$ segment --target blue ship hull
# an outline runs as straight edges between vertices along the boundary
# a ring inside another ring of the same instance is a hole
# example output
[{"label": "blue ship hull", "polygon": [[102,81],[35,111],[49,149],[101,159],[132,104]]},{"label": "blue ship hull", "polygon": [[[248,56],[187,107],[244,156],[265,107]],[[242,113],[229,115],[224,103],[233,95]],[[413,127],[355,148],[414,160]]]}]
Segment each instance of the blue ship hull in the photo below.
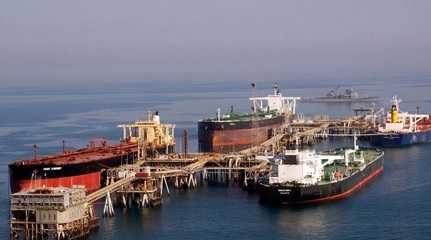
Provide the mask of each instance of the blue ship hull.
[{"label": "blue ship hull", "polygon": [[385,147],[401,147],[410,145],[418,143],[424,143],[431,142],[431,130],[427,130],[429,131],[420,132],[408,133],[396,133],[389,135],[384,135],[372,136],[370,139],[370,143],[373,145]]}]

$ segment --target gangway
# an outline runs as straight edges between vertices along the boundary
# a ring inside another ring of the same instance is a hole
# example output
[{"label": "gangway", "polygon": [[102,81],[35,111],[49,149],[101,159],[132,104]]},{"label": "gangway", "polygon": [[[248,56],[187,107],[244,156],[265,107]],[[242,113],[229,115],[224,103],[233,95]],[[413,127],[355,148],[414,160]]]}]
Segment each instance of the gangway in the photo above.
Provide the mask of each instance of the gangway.
[{"label": "gangway", "polygon": [[120,188],[129,184],[135,180],[135,176],[133,175],[131,175],[110,184],[88,195],[87,196],[86,198],[88,203],[93,203],[102,198],[106,197],[109,191],[110,192],[114,192],[120,189]]}]

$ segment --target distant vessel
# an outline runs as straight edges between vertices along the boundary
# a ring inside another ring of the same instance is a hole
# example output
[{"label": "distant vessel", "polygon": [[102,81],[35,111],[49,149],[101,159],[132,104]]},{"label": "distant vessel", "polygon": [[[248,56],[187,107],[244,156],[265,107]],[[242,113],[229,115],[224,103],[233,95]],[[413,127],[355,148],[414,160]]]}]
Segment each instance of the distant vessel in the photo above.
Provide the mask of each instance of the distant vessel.
[{"label": "distant vessel", "polygon": [[83,185],[89,193],[99,189],[103,185],[102,180],[102,170],[107,168],[119,166],[122,164],[132,164],[138,157],[138,149],[140,148],[162,152],[172,152],[175,146],[174,131],[175,125],[169,124],[161,124],[159,116],[157,112],[154,114],[149,114],[149,120],[145,121],[139,121],[129,124],[119,125],[123,130],[123,138],[121,144],[109,145],[105,139],[100,139],[93,141],[85,148],[72,151],[64,151],[58,155],[37,157],[35,152],[33,159],[15,161],[9,164],[10,186],[12,193],[28,190],[32,188],[51,187],[70,187],[74,185]]},{"label": "distant vessel", "polygon": [[395,96],[392,99],[391,110],[387,114],[384,124],[378,128],[377,133],[382,134],[370,137],[371,144],[378,146],[389,147],[397,147],[406,146],[417,143],[422,143],[431,142],[431,115],[427,114],[411,114],[407,112],[400,112],[399,104],[402,101]]},{"label": "distant vessel", "polygon": [[297,97],[283,97],[277,85],[273,86],[273,94],[263,97],[253,97],[249,99],[252,101],[252,113],[248,114],[242,114],[233,112],[233,106],[230,113],[222,115],[218,109],[216,118],[200,120],[198,123],[198,140],[200,152],[231,152],[241,150],[261,143],[272,137],[273,131],[284,123],[289,115],[295,114],[296,102],[299,98]]},{"label": "distant vessel", "polygon": [[352,88],[348,88],[343,91],[340,91],[338,86],[337,88],[333,89],[324,96],[323,97],[307,98],[302,98],[301,102],[307,102],[311,103],[316,102],[316,103],[320,102],[333,103],[339,103],[360,102],[367,102],[376,101],[380,98],[376,96],[374,96],[360,97],[358,93],[353,89]]},{"label": "distant vessel", "polygon": [[276,158],[271,161],[272,171],[270,176],[259,183],[259,191],[261,200],[268,203],[285,205],[306,204],[340,199],[348,196],[366,184],[383,171],[383,151],[376,149],[359,148],[356,144],[356,139],[354,149],[338,149],[331,151],[317,153],[313,151],[309,151],[287,150],[281,158]]}]

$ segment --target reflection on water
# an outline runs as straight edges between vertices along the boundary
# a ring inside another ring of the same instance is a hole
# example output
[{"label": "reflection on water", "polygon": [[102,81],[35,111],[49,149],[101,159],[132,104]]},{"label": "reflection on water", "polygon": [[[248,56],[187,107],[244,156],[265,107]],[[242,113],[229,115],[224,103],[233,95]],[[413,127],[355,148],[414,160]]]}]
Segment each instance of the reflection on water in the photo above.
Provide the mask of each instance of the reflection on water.
[{"label": "reflection on water", "polygon": [[327,211],[325,211],[320,207],[309,206],[307,207],[300,207],[296,209],[278,209],[275,220],[277,227],[282,235],[289,234],[289,235],[293,234],[294,236],[298,237],[302,236],[311,239],[315,239],[320,236],[327,236],[328,224],[330,224],[328,221]]}]

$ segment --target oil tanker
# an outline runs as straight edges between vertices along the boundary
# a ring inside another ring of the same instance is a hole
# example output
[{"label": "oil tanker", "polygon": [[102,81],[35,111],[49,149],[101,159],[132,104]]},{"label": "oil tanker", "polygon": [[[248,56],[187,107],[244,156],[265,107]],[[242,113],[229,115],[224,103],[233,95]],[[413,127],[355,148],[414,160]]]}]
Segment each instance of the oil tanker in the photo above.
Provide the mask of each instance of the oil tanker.
[{"label": "oil tanker", "polygon": [[[219,152],[224,153],[242,150],[259,144],[269,139],[273,134],[274,130],[284,124],[289,117],[295,114],[296,102],[300,98],[296,97],[283,97],[277,85],[273,86],[273,93],[265,97],[253,97],[249,99],[252,103],[252,112],[248,114],[235,113],[232,108],[230,113],[221,115],[219,108],[216,117],[214,118],[200,120],[198,123],[198,143],[200,152]],[[253,89],[256,86],[252,84]]]},{"label": "oil tanker", "polygon": [[157,112],[149,114],[149,119],[146,121],[139,121],[132,123],[119,125],[123,130],[123,138],[119,144],[109,145],[105,139],[100,139],[92,142],[85,148],[72,151],[64,151],[57,155],[40,157],[35,153],[33,159],[21,160],[9,163],[10,189],[12,193],[29,190],[33,188],[54,187],[70,187],[73,185],[81,185],[85,186],[87,192],[92,192],[99,189],[104,184],[103,177],[103,170],[125,164],[131,164],[141,157],[138,154],[138,148],[143,147],[150,153],[155,151],[162,152],[172,152],[175,146],[174,131],[175,125],[169,124],[161,124],[160,119]]},{"label": "oil tanker", "polygon": [[391,110],[387,114],[385,121],[378,129],[375,136],[370,136],[370,143],[377,146],[388,147],[400,147],[418,143],[424,143],[431,142],[431,115],[427,114],[418,114],[420,113],[411,114],[407,112],[401,112],[399,106],[402,101],[395,96],[392,99]]},{"label": "oil tanker", "polygon": [[378,149],[366,148],[360,148],[355,144],[354,149],[338,149],[317,153],[313,151],[306,151],[290,150],[286,151],[284,155],[276,158],[271,161],[272,171],[270,176],[260,180],[258,188],[260,198],[263,203],[282,205],[312,204],[341,199],[347,197],[368,183],[383,171],[383,151]]}]

